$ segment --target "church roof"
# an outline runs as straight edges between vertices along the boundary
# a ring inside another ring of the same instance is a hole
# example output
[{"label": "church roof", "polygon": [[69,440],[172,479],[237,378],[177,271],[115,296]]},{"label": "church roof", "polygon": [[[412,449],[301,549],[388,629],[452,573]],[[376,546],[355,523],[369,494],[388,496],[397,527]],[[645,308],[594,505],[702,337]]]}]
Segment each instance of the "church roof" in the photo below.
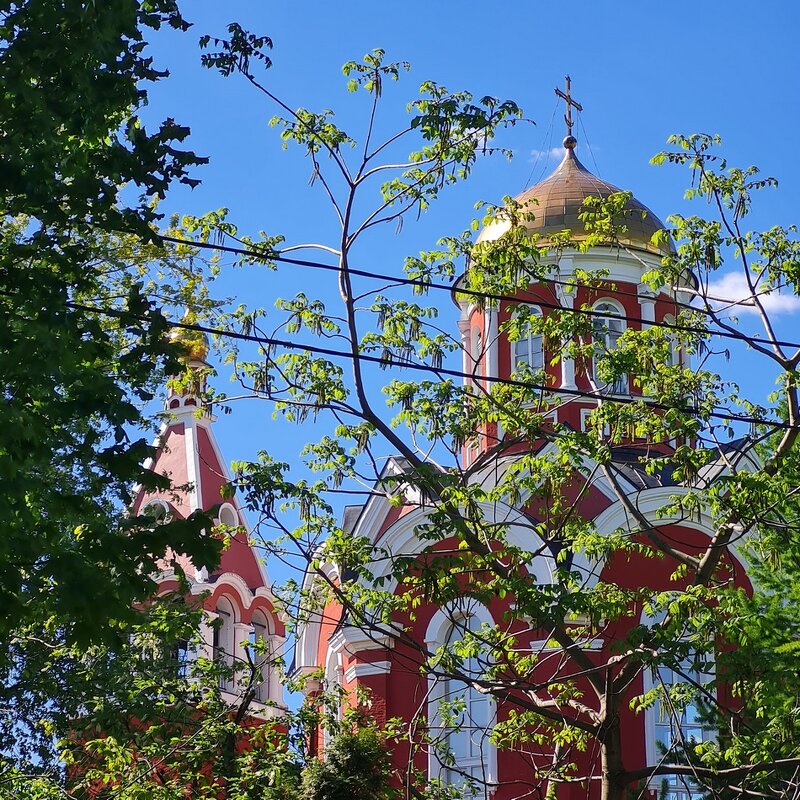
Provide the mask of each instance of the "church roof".
[{"label": "church roof", "polygon": [[[578,216],[586,210],[583,205],[585,200],[590,197],[606,198],[623,190],[595,176],[580,162],[575,153],[576,140],[571,136],[564,140],[565,154],[561,162],[551,175],[518,195],[515,199],[521,205],[524,212],[531,214],[534,218],[524,223],[527,229],[545,238],[549,235],[568,229],[578,241],[586,235],[585,222]],[[620,244],[656,254],[665,255],[675,251],[671,241],[656,246],[651,240],[654,234],[666,227],[655,214],[636,198],[631,197],[625,208],[624,218],[617,223],[627,229],[617,235],[617,239]],[[493,237],[491,230],[495,225],[503,225],[499,221],[483,230],[479,240]]]}]

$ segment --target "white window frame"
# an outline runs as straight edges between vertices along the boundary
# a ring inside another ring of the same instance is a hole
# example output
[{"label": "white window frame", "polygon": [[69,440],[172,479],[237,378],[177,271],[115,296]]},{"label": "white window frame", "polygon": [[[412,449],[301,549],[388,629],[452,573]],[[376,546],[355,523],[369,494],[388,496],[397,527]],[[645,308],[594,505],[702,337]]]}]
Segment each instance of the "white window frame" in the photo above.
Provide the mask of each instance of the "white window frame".
[{"label": "white window frame", "polygon": [[[509,343],[510,347],[511,371],[516,371],[521,363],[534,371],[543,370],[545,366],[543,339],[542,334],[537,334],[529,329],[526,336]],[[531,304],[526,304],[530,316],[543,316],[543,312],[539,306]],[[524,344],[525,354],[523,357],[519,352]],[[537,358],[533,359],[535,354]],[[515,309],[512,313],[516,313]]]},{"label": "white window frame", "polygon": [[[658,732],[659,727],[669,727],[671,731],[675,731],[675,720],[663,714],[661,701],[659,700],[645,710],[645,739],[647,764],[654,765],[663,761],[663,755],[660,751]],[[661,794],[661,788],[666,780],[668,800],[694,800],[705,793],[701,787],[692,787],[692,783],[686,776],[670,775],[658,775],[651,778],[649,782],[651,789]],[[646,694],[661,684],[662,680],[656,676],[656,669],[659,673],[668,672],[671,684],[687,682],[682,675],[667,667],[659,667],[655,669],[646,669],[643,676],[643,689]],[[699,685],[713,681],[714,664],[713,659],[709,672],[699,673],[687,667],[684,672],[692,677]],[[663,612],[652,618],[643,613],[641,620],[642,624],[654,625],[664,616]],[[717,733],[713,730],[702,730],[702,741],[716,741]],[[699,723],[688,723],[693,728],[703,729]],[[690,662],[690,657],[683,662]],[[717,691],[712,687],[711,692]]]},{"label": "white window frame", "polygon": [[[592,309],[595,314],[592,318],[592,341],[596,350],[600,348],[608,352],[616,349],[617,341],[624,333],[626,329],[626,324],[624,319],[625,313],[622,307],[617,301],[607,298],[602,298],[593,305]],[[597,359],[593,356],[592,363],[592,377],[599,389],[609,389],[613,395],[624,395],[629,394],[629,377],[626,375],[618,377],[612,387],[602,382],[597,375]],[[602,322],[605,330],[598,330]],[[598,334],[602,334],[603,340],[601,342]],[[618,316],[604,316],[613,314]]]},{"label": "white window frame", "polygon": [[[582,408],[580,411],[580,430],[585,433],[588,429],[588,417],[596,410],[597,406],[587,408]],[[611,430],[608,423],[604,423],[602,433],[603,436],[610,436]]]},{"label": "white window frame", "polygon": [[[236,616],[236,606],[227,596],[223,595],[218,598],[215,607],[215,613],[218,624],[214,626],[213,632],[212,647],[213,658],[222,662],[228,667],[233,667],[235,660],[234,650],[235,646],[235,625],[238,620]],[[236,677],[233,673],[230,677],[220,676],[219,687],[224,691],[230,692],[235,691]]]},{"label": "white window frame", "polygon": [[[428,626],[425,638],[426,646],[432,653],[452,640],[454,632],[463,631],[473,624],[478,628],[485,624],[494,627],[495,623],[487,608],[477,603],[452,605],[436,612]],[[497,783],[497,750],[490,740],[489,735],[496,721],[496,701],[490,696],[484,695],[480,698],[487,703],[487,724],[485,734],[480,741],[480,755],[473,759],[459,759],[458,764],[462,771],[480,770],[477,793],[469,796],[470,800],[482,800],[491,796]],[[450,693],[449,685],[451,680],[429,673],[428,710],[429,731],[447,736],[441,723],[440,704]],[[461,785],[465,780],[457,773],[450,776],[450,769],[445,765],[441,764],[434,747],[430,747],[428,755],[428,774],[431,779],[437,778],[447,785]],[[462,681],[452,681],[467,689],[467,693],[476,690],[465,687]]]}]

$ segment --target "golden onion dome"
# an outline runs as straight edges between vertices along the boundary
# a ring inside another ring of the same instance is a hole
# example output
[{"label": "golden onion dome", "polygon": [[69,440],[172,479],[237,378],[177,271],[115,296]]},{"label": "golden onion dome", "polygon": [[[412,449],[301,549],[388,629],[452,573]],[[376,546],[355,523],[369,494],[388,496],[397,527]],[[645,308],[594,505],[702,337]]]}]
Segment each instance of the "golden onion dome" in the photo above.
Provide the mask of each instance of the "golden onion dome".
[{"label": "golden onion dome", "polygon": [[[515,198],[524,212],[532,214],[533,218],[524,223],[526,228],[546,239],[547,235],[567,230],[579,241],[586,236],[585,222],[578,215],[585,211],[584,202],[589,197],[606,198],[623,190],[594,176],[580,161],[575,154],[576,140],[571,135],[564,139],[565,154],[561,162],[552,174]],[[637,199],[631,197],[625,208],[624,218],[620,224],[627,229],[617,235],[616,240],[619,244],[660,255],[674,253],[674,246],[669,239],[657,245],[652,242],[653,234],[666,228],[656,215]],[[478,241],[492,240],[508,230],[508,223],[499,219],[489,225],[481,232]]]},{"label": "golden onion dome", "polygon": [[185,325],[197,325],[197,318],[193,313],[187,312],[181,320],[181,326],[174,327],[170,334],[170,340],[180,347],[183,358],[190,362],[206,362],[209,352],[209,340],[205,332],[187,327],[181,327]]}]

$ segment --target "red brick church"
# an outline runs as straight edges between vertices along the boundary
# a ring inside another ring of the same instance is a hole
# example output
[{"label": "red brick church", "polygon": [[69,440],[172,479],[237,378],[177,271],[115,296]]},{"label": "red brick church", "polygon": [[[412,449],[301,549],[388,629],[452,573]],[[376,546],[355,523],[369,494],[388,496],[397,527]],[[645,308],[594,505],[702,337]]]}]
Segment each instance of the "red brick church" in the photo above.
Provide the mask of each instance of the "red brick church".
[{"label": "red brick church", "polygon": [[[308,676],[307,692],[338,684],[353,695],[357,686],[369,691],[372,715],[380,722],[393,718],[424,722],[448,747],[454,759],[442,759],[437,748],[400,746],[391,754],[400,772],[410,757],[418,770],[447,784],[461,785],[471,776],[477,783],[470,796],[507,800],[541,795],[534,776],[558,755],[545,745],[497,748],[488,736],[494,723],[507,717],[510,709],[469,685],[435,676],[423,666],[443,646],[485,623],[504,627],[510,600],[499,598],[487,605],[465,602],[446,608],[422,605],[413,617],[394,621],[418,646],[414,647],[390,631],[364,631],[333,602],[312,614],[296,636],[294,673]],[[229,477],[214,438],[212,416],[198,413],[197,397],[172,391],[167,401],[170,418],[163,431],[153,469],[171,475],[175,492],[138,498],[136,507],[157,506],[159,512],[184,516],[195,509],[219,506],[218,522],[240,530],[215,572],[186,563],[192,593],[207,593],[205,645],[209,651],[236,655],[252,637],[262,637],[278,649],[285,633],[258,552],[248,543],[245,518],[235,500],[223,501],[221,489]],[[567,248],[552,256],[554,281],[533,284],[515,300],[538,316],[560,306],[591,306],[604,321],[597,334],[610,349],[626,327],[667,323],[676,315],[676,302],[688,302],[691,284],[655,292],[642,281],[644,273],[657,266],[672,244],[654,245],[652,236],[664,226],[644,205],[636,200],[620,247]],[[546,371],[549,385],[572,393],[572,401],[558,405],[553,420],[580,431],[596,405],[597,375],[566,357],[554,367],[539,335],[511,343],[501,331],[510,311],[508,304],[481,307],[461,299],[458,325],[463,349],[463,371],[476,383],[511,377],[520,363]],[[629,502],[667,538],[701,550],[713,535],[710,519],[674,522],[656,517],[670,498],[687,490],[667,472],[649,474],[641,465],[635,440],[613,446],[613,465],[617,489],[588,464],[583,485],[574,486],[575,510],[601,533],[634,527]],[[567,228],[579,237],[584,225],[577,217],[587,196],[605,197],[620,190],[591,174],[576,156],[576,140],[565,138],[563,159],[552,174],[516,198],[523,204],[535,203],[529,229],[544,236]],[[376,493],[364,506],[347,506],[341,527],[394,555],[422,553],[429,545],[417,532],[429,512],[411,490],[399,506]],[[576,556],[571,568],[581,573],[587,587],[601,580],[621,586],[674,587],[674,561],[639,558],[634,553],[599,564]],[[653,707],[636,714],[626,702],[619,710],[626,769],[657,763],[661,748],[675,734],[674,723]],[[540,663],[551,679],[574,670],[574,665],[546,641],[546,633],[519,625],[512,630],[519,649],[541,652]],[[532,551],[534,510],[523,500],[515,507],[496,503],[489,513],[509,526],[511,542]],[[559,785],[557,796],[566,800],[596,796],[601,765],[595,752],[578,753],[575,773],[584,779]],[[603,625],[582,639],[581,647],[588,662],[606,662],[621,628]],[[504,433],[495,425],[484,428],[463,450],[464,464],[474,463]],[[565,282],[578,271],[602,268],[608,271],[603,284],[565,292]],[[708,734],[690,704],[682,713],[682,733],[700,740]],[[528,568],[538,581],[546,584],[555,562],[542,542],[542,557]],[[449,727],[440,711],[441,698],[462,698],[460,719]],[[276,675],[265,673],[259,700],[283,702]],[[488,463],[475,473],[488,486],[515,456],[513,451],[500,463]],[[749,588],[741,556],[733,549],[725,556],[738,585]],[[672,779],[665,784],[670,800],[690,800],[691,787]],[[621,379],[607,390],[618,396],[636,395],[632,381]],[[628,698],[647,691],[648,674],[642,672],[629,686]],[[400,458],[388,460],[384,474],[402,476],[407,464]],[[502,220],[481,232],[483,242],[504,232]],[[343,580],[335,563],[322,568],[330,582]],[[588,683],[584,697],[590,713],[593,697]],[[316,746],[324,758],[325,735],[320,733]],[[163,575],[164,589],[176,586],[173,576]],[[308,574],[305,588],[310,591],[317,576]],[[669,682],[673,677],[665,670],[659,679]],[[710,471],[726,469],[722,460]],[[198,365],[206,353],[195,352]],[[619,485],[628,500],[620,500]]]}]

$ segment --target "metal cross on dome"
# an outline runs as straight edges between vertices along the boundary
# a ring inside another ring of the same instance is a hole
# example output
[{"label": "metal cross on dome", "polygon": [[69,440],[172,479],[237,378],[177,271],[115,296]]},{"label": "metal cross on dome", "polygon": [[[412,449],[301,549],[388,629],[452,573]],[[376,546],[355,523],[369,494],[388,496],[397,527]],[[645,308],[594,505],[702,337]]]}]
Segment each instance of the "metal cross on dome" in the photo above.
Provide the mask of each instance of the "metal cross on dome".
[{"label": "metal cross on dome", "polygon": [[572,137],[573,120],[571,111],[573,107],[578,111],[582,111],[582,105],[573,99],[571,95],[571,80],[569,75],[565,76],[566,88],[566,92],[561,91],[559,88],[555,88],[556,95],[564,100],[566,105],[566,113],[564,117],[567,127],[567,133],[568,137]]}]

